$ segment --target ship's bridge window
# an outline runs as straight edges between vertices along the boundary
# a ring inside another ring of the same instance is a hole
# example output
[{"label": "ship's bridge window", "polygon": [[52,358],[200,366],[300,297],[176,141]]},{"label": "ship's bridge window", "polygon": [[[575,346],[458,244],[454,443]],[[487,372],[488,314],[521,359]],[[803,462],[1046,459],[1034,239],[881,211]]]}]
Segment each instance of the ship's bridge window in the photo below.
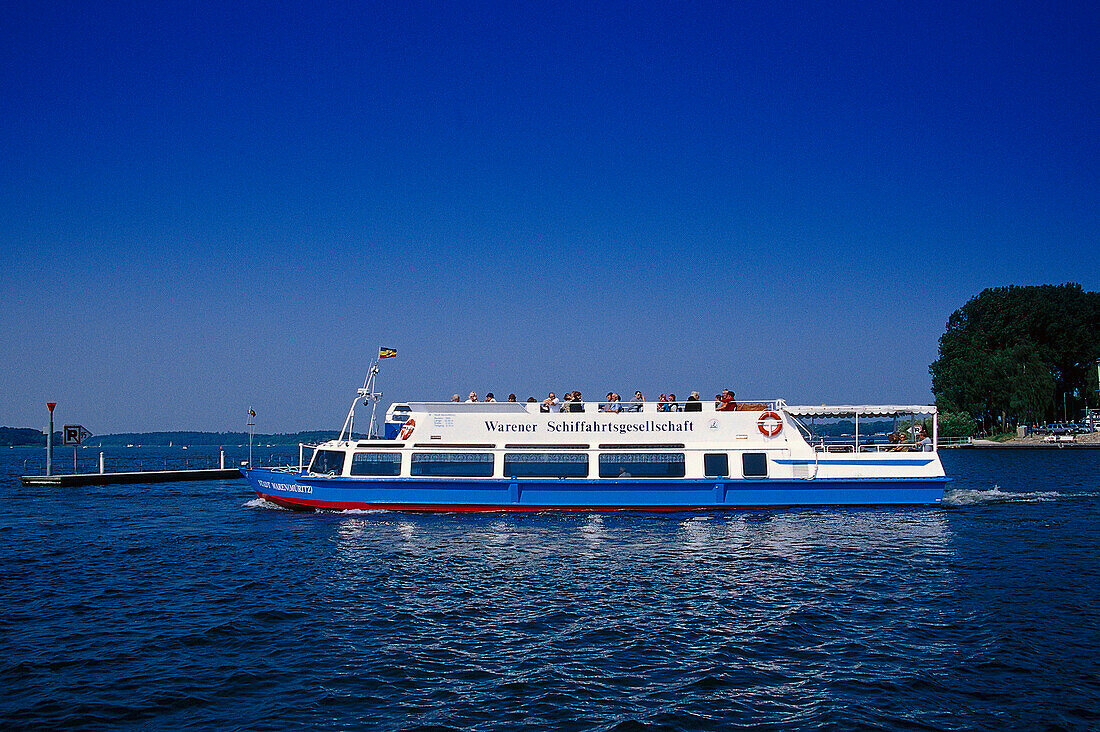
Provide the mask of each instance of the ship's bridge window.
[{"label": "ship's bridge window", "polygon": [[488,477],[492,477],[494,468],[494,458],[493,454],[477,453],[413,453],[411,457],[410,474],[414,476]]},{"label": "ship's bridge window", "polygon": [[728,455],[724,453],[716,454],[704,454],[704,475],[707,477],[727,477],[729,474],[728,459]]},{"label": "ship's bridge window", "polygon": [[588,476],[588,458],[587,454],[563,453],[506,453],[504,459],[504,475],[508,477],[538,477],[561,478],[576,477],[583,478]]},{"label": "ship's bridge window", "polygon": [[345,456],[344,451],[324,450],[317,450],[314,455],[313,460],[309,469],[312,473],[342,475]]},{"label": "ship's bridge window", "polygon": [[676,478],[685,476],[684,453],[604,453],[599,455],[600,477],[604,478],[627,477],[658,478]]},{"label": "ship's bridge window", "polygon": [[767,478],[767,457],[765,453],[742,453],[743,469],[743,474],[745,478]]},{"label": "ship's bridge window", "polygon": [[357,452],[353,456],[350,472],[351,475],[368,476],[396,476],[400,474],[401,460],[401,453],[361,452]]}]

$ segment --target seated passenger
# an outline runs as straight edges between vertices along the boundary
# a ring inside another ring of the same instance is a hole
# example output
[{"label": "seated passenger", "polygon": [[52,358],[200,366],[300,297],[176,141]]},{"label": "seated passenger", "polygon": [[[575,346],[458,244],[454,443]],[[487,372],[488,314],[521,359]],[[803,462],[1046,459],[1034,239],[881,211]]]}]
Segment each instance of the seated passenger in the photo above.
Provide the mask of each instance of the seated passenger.
[{"label": "seated passenger", "polygon": [[718,398],[718,402],[716,405],[716,411],[735,411],[737,408],[737,404],[734,392],[728,389],[724,389],[722,393]]},{"label": "seated passenger", "polygon": [[475,403],[479,401],[475,392],[470,392],[469,396],[467,400],[467,403]]},{"label": "seated passenger", "polygon": [[542,412],[549,412],[559,403],[554,392],[549,392],[548,397],[542,402],[540,410]]},{"label": "seated passenger", "polygon": [[490,392],[486,394],[485,402],[496,402],[495,398],[494,393]]},{"label": "seated passenger", "polygon": [[607,409],[608,412],[618,413],[623,410],[620,397],[618,394],[613,392],[614,393],[609,394],[609,403]]},{"label": "seated passenger", "polygon": [[629,409],[625,409],[624,411],[638,412],[642,411],[642,406],[645,401],[643,394],[640,390],[636,390]]},{"label": "seated passenger", "polygon": [[517,402],[517,398],[515,394],[514,393],[510,393],[507,399],[508,402]]},{"label": "seated passenger", "polygon": [[575,390],[572,394],[572,399],[569,410],[571,412],[583,412],[585,411],[580,390]]},{"label": "seated passenger", "polygon": [[667,406],[666,411],[673,412],[677,412],[681,411],[681,406],[677,403],[675,394],[670,393],[667,398]]},{"label": "seated passenger", "polygon": [[611,404],[613,397],[613,393],[607,393],[605,398],[605,402],[600,404],[598,407],[598,412],[609,412]]},{"label": "seated passenger", "polygon": [[699,392],[693,390],[690,394],[684,407],[684,411],[689,412],[702,412],[702,407]]},{"label": "seated passenger", "polygon": [[460,402],[461,400],[460,395],[458,394],[453,394],[452,398],[451,399],[452,402]]},{"label": "seated passenger", "polygon": [[667,400],[667,396],[663,393],[658,396],[657,402],[657,412],[663,412],[668,411]]},{"label": "seated passenger", "polygon": [[932,440],[923,426],[922,425],[918,434],[919,439],[920,451],[929,452],[933,451],[933,447]]}]

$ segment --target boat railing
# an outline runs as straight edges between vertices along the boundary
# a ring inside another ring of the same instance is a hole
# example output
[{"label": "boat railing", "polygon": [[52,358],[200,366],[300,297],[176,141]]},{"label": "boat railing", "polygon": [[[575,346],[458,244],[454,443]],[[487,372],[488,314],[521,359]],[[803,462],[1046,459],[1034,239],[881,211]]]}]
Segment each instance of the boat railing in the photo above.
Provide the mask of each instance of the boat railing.
[{"label": "boat railing", "polygon": [[811,444],[816,453],[852,453],[856,452],[865,453],[906,452],[921,452],[924,448],[918,443],[862,443],[858,445],[851,442],[838,444],[823,443],[819,438],[811,442]]},{"label": "boat railing", "polygon": [[871,444],[861,444],[859,447],[859,452],[872,452],[876,453],[889,452],[920,452],[924,451],[922,445],[918,443],[873,443]]},{"label": "boat railing", "polygon": [[435,413],[482,413],[486,412],[543,414],[548,413],[617,413],[625,414],[642,413],[650,414],[676,412],[698,412],[747,411],[751,412],[776,411],[782,407],[784,401],[777,399],[738,402],[734,410],[720,409],[719,404],[712,400],[696,401],[678,400],[674,402],[634,402],[568,401],[551,404],[540,402],[408,402],[409,414],[420,411]]}]

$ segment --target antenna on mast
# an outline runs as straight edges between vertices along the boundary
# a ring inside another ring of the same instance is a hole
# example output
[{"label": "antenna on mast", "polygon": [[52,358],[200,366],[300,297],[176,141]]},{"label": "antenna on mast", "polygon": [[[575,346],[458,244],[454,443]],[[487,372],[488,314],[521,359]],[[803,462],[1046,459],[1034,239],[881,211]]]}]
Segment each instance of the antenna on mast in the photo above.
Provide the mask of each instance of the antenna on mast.
[{"label": "antenna on mast", "polygon": [[382,358],[396,357],[396,350],[379,347],[377,358],[371,361],[363,387],[358,389],[356,397],[353,401],[343,428],[338,439],[343,441],[345,431],[349,442],[352,438],[352,433],[354,425],[354,411],[359,399],[362,398],[365,407],[369,402],[372,406],[367,438],[372,440],[376,435],[375,417],[378,403],[384,394],[374,391],[376,384],[376,378],[379,371],[379,363]]}]

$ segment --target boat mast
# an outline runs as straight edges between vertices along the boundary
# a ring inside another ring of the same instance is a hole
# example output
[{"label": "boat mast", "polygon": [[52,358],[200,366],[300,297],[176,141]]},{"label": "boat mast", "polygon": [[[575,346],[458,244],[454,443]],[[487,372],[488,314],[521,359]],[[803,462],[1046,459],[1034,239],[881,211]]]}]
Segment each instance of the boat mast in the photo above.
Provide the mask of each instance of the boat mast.
[{"label": "boat mast", "polygon": [[382,392],[375,392],[376,378],[379,371],[379,362],[377,358],[371,362],[362,388],[358,389],[357,395],[353,401],[347,417],[337,441],[344,441],[344,436],[346,431],[348,441],[351,442],[354,425],[354,412],[359,399],[362,398],[364,406],[372,402],[370,422],[367,435],[368,440],[375,437],[375,417],[378,402],[382,396]]}]

